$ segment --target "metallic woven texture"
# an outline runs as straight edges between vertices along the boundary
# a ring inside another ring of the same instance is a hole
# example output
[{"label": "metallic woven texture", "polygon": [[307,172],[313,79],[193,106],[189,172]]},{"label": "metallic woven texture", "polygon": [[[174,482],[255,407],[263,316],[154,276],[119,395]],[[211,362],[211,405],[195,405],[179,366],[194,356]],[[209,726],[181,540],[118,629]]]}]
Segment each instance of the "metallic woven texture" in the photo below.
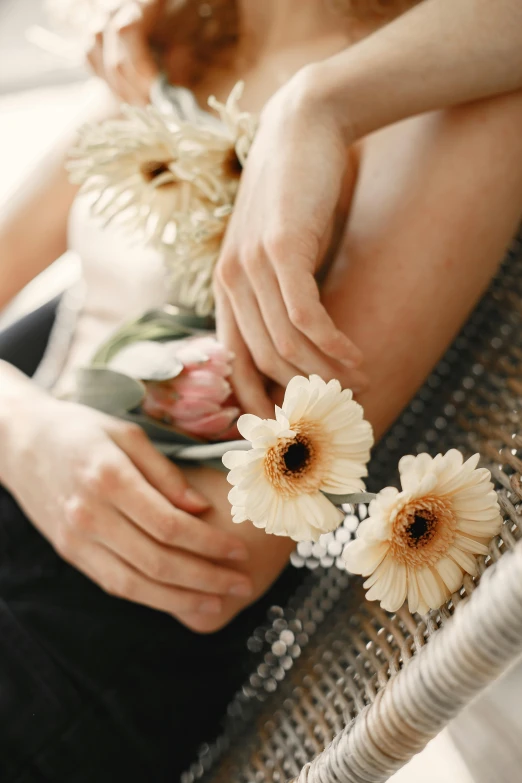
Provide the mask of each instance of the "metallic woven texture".
[{"label": "metallic woven texture", "polygon": [[306,547],[294,555],[294,564],[312,569],[288,607],[273,607],[267,626],[257,631],[247,644],[252,651],[252,676],[230,705],[226,730],[216,743],[203,747],[199,759],[183,777],[183,783],[286,783],[378,783],[386,780],[424,746],[471,698],[503,671],[522,650],[522,543],[517,543],[522,536],[522,444],[520,414],[522,398],[522,246],[518,241],[507,257],[491,287],[438,367],[377,449],[371,464],[369,487],[372,491],[397,482],[397,463],[402,454],[425,451],[435,454],[456,446],[466,455],[480,451],[483,465],[493,472],[505,521],[500,535],[492,542],[489,555],[481,560],[479,579],[467,578],[461,590],[440,610],[425,617],[410,614],[405,607],[392,616],[364,599],[360,580],[339,569],[339,555],[366,509],[350,509],[344,527],[317,547]]}]

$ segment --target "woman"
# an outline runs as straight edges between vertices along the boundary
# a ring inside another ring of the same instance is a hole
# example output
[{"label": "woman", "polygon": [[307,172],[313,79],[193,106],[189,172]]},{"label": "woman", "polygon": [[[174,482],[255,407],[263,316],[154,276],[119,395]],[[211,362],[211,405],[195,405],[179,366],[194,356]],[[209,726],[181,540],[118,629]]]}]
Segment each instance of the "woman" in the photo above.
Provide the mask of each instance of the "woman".
[{"label": "woman", "polygon": [[[289,368],[267,358],[277,341],[292,345],[293,370],[306,373],[313,358],[312,347],[326,356],[325,341],[332,341],[335,328],[320,300],[313,275],[318,262],[316,249],[333,215],[344,167],[336,165],[336,150],[392,123],[419,114],[522,88],[522,7],[515,0],[464,0],[453,6],[443,0],[431,0],[419,4],[380,29],[320,64],[308,69],[283,86],[264,109],[262,124],[245,174],[221,263],[229,268],[230,285],[223,290],[224,322],[229,325],[222,337],[239,356],[235,369],[237,398],[261,414],[271,407],[249,358],[260,367],[260,350],[264,351],[266,375],[283,386],[289,381]],[[148,39],[154,40],[157,21],[165,7],[165,0],[143,0],[119,8],[107,17],[92,41],[88,56],[93,69],[106,80],[115,94],[126,100],[145,101],[158,70]],[[294,195],[321,176],[327,160],[332,173],[325,185],[321,212],[299,199],[284,197],[288,190]],[[263,324],[264,341],[243,326],[249,319],[252,299],[256,301]],[[309,235],[309,243],[291,269],[287,246],[295,247],[295,236]],[[374,13],[374,22],[378,22],[379,3],[351,2],[352,13]],[[273,318],[264,317],[263,304],[277,298],[280,287],[284,304]],[[254,268],[266,280],[263,292],[259,293],[248,267]],[[309,156],[305,172],[301,163],[309,145],[321,149],[321,155]],[[277,232],[279,246],[267,255],[265,246]],[[292,324],[292,311],[305,311],[304,323]],[[339,332],[333,355],[347,349]],[[296,268],[305,284],[293,286]],[[412,3],[395,3],[397,12]],[[324,124],[329,125],[330,136],[325,139]],[[271,159],[273,148],[278,150],[277,161]],[[323,122],[309,123],[320,114]],[[309,232],[312,218],[316,231]],[[251,202],[257,205],[252,217]],[[203,4],[205,14],[210,6]]]},{"label": "woman", "polygon": [[[181,471],[160,456],[139,430],[77,405],[52,398],[5,363],[0,366],[0,479],[7,490],[1,497],[2,567],[0,571],[1,619],[0,757],[3,779],[10,782],[176,779],[200,742],[212,733],[232,691],[241,683],[244,638],[264,606],[255,602],[283,571],[293,544],[246,525],[232,530],[225,477],[205,467]],[[293,333],[282,334],[280,344],[271,345],[264,326],[281,311],[283,297],[254,301],[243,283],[252,319],[247,324],[228,302],[235,272],[227,236],[216,280],[219,332],[238,352],[236,385],[239,392],[253,356],[262,372],[275,360],[278,377],[287,378],[298,366],[361,388],[358,396],[379,438],[421,383],[487,285],[519,221],[522,205],[522,95],[516,94],[442,112],[426,114],[367,137],[345,149],[318,113],[307,117],[313,136],[335,146],[326,166],[298,194],[310,208],[310,231],[286,246],[275,229],[266,250],[291,258],[295,287],[301,257],[308,256],[315,225],[328,224],[332,210],[329,180],[343,170],[341,210],[351,216],[321,291],[322,304],[337,330],[324,323],[322,352],[307,344],[307,356],[294,356]],[[223,99],[240,75],[246,80],[244,108],[259,111],[272,93],[310,62],[319,62],[345,49],[384,20],[365,3],[357,3],[357,13],[345,17],[341,5],[308,0],[258,3],[238,0],[239,37],[223,50],[216,47],[212,68],[196,68],[184,58],[183,69],[201,105],[211,92]],[[118,323],[159,301],[161,260],[146,248],[122,252],[119,236],[92,223],[82,199],[77,199],[70,217],[70,242],[82,257],[88,293],[60,385],[68,382],[74,369]],[[4,226],[4,275],[11,295],[62,249],[65,213],[74,195],[59,176],[31,202],[32,233],[19,231],[28,217],[15,216]],[[252,262],[249,270],[260,293],[269,279]],[[369,383],[366,390],[353,343],[361,350]],[[300,102],[299,75],[286,99]],[[279,166],[279,149],[273,146],[267,165]],[[303,328],[306,313],[295,311],[294,321]],[[249,220],[263,220],[250,202]],[[305,161],[320,150],[314,140]],[[295,194],[281,193],[276,208]],[[241,349],[238,325],[249,349]],[[184,42],[180,15],[176,35]],[[276,400],[282,391],[277,385],[270,393]],[[260,383],[258,405],[266,405]]]}]

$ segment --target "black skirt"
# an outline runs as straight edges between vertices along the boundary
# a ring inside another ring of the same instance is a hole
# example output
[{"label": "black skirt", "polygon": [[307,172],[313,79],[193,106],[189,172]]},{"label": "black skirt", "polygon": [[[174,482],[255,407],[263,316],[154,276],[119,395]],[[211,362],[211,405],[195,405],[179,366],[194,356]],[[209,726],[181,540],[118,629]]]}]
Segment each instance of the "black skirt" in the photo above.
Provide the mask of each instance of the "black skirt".
[{"label": "black skirt", "polygon": [[29,522],[10,495],[0,489],[0,782],[5,783],[103,783],[156,781],[174,783],[195,758],[198,745],[215,737],[228,702],[250,672],[246,640],[254,628],[263,622],[270,604],[281,603],[297,584],[299,574],[289,568],[262,600],[247,609],[222,631],[209,635],[195,634],[165,614],[109,596],[72,567],[65,563]]},{"label": "black skirt", "polygon": [[[264,598],[246,610],[222,631],[209,635],[195,634],[166,614],[111,597],[60,558],[42,535],[32,526],[11,496],[0,487],[0,782],[5,783],[174,783],[195,758],[199,744],[211,740],[218,732],[227,704],[249,673],[250,663],[245,641],[254,628],[263,622],[270,605],[284,602],[301,578],[297,570],[288,568]],[[35,345],[35,316],[0,335],[0,357],[12,359],[27,372],[32,372],[42,349]]]}]

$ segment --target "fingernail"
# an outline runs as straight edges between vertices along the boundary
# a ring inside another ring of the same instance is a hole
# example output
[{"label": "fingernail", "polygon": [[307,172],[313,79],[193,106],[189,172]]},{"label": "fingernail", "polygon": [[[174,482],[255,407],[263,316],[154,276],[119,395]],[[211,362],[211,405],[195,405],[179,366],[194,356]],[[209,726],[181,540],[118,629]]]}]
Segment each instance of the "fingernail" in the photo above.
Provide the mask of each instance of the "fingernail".
[{"label": "fingernail", "polygon": [[199,609],[199,613],[206,614],[219,614],[222,609],[222,602],[218,599],[207,599],[201,603]]},{"label": "fingernail", "polygon": [[231,560],[242,561],[246,561],[249,557],[248,551],[244,549],[234,549],[228,554],[227,558]]},{"label": "fingernail", "polygon": [[184,494],[184,498],[189,504],[193,505],[198,506],[202,509],[206,509],[210,507],[211,503],[205,498],[200,494],[193,489],[188,487]]},{"label": "fingernail", "polygon": [[238,597],[250,597],[252,594],[252,587],[247,583],[237,583],[231,587],[228,591],[230,595]]}]

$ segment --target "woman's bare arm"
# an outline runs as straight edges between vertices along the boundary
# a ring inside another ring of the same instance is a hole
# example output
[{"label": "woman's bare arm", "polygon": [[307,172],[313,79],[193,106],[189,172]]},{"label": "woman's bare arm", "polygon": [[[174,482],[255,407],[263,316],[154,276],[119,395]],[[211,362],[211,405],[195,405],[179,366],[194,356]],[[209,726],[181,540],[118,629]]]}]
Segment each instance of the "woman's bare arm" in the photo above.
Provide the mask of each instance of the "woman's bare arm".
[{"label": "woman's bare arm", "polygon": [[345,129],[348,141],[360,138],[375,130],[409,117],[430,111],[449,107],[522,88],[522,4],[517,0],[465,0],[451,3],[446,0],[424,0],[412,9],[345,51],[313,67],[317,89],[329,97],[331,108]]},{"label": "woman's bare arm", "polygon": [[[339,327],[351,335],[366,355],[372,386],[359,397],[378,437],[383,434],[429,373],[488,284],[522,216],[522,94],[513,95],[410,120],[369,139],[364,150],[344,248],[324,288],[323,301]],[[270,536],[248,524],[233,525],[226,496],[229,487],[223,475],[204,468],[190,471],[189,482],[211,497],[214,507],[205,517],[209,524],[240,532],[251,553],[245,569],[253,578],[257,597],[262,594],[282,570],[294,545],[289,540]],[[185,615],[182,621],[195,630],[208,633],[228,623],[250,600],[227,599],[221,616],[208,618]]]},{"label": "woman's bare arm", "polygon": [[69,183],[63,163],[63,157],[58,159],[53,155],[51,160],[46,160],[4,208],[0,213],[0,310],[29,282],[48,266],[66,250],[66,237],[67,215],[77,189]]},{"label": "woman's bare arm", "polygon": [[69,183],[65,163],[68,151],[74,140],[75,128],[88,121],[96,121],[116,115],[117,105],[106,86],[100,83],[87,85],[83,106],[66,126],[57,128],[55,143],[9,200],[0,206],[0,309],[6,305],[22,288],[48,266],[66,250],[67,236],[67,218],[70,207],[77,191],[77,187]]}]

